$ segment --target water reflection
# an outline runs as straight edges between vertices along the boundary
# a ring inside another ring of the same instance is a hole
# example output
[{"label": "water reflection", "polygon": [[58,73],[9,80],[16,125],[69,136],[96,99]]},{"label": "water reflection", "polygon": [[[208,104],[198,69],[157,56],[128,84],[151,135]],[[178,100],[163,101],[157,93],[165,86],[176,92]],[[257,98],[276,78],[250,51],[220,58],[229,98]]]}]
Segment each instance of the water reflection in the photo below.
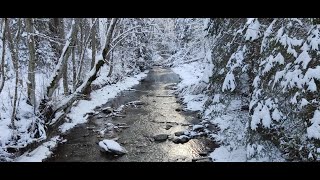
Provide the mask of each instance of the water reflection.
[{"label": "water reflection", "polygon": [[[117,97],[105,105],[105,107],[109,106],[116,108],[125,103],[138,100],[146,104],[139,107],[129,107],[122,113],[126,115],[124,118],[117,117],[111,118],[92,118],[88,124],[80,125],[72,130],[65,138],[68,139],[67,143],[59,146],[52,157],[47,161],[136,161],[140,162],[145,161],[191,161],[192,158],[199,157],[198,153],[206,149],[206,140],[202,140],[194,139],[184,144],[175,144],[169,140],[159,143],[153,141],[152,136],[161,133],[168,134],[174,137],[174,132],[183,130],[187,128],[179,123],[189,123],[195,119],[195,114],[179,112],[175,110],[181,106],[176,102],[177,100],[172,94],[173,90],[169,90],[164,87],[170,84],[179,82],[179,77],[170,70],[157,67],[150,71],[146,79],[133,88],[138,91],[126,91],[122,93]],[[122,156],[116,157],[104,154],[99,151],[97,133],[85,127],[94,126],[96,130],[103,129],[106,122],[119,123],[125,123],[130,127],[112,135],[106,134],[104,138],[118,138],[118,142],[128,150],[128,154]],[[166,124],[172,125],[171,129],[165,130]],[[160,95],[172,95],[167,97],[157,97]],[[84,138],[83,134],[90,134]]]}]

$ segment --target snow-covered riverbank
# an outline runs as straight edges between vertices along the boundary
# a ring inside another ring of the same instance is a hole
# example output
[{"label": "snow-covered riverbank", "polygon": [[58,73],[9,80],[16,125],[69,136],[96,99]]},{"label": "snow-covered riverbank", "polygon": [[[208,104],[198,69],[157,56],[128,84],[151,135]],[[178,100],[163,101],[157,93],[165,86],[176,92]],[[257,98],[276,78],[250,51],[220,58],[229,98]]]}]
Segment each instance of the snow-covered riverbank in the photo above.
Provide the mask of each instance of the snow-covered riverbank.
[{"label": "snow-covered riverbank", "polygon": [[[108,85],[91,93],[91,100],[80,100],[77,105],[71,108],[71,112],[67,115],[71,120],[71,122],[67,122],[61,125],[59,129],[62,133],[66,132],[74,127],[78,124],[85,123],[87,122],[87,118],[86,113],[92,112],[95,107],[106,103],[110,99],[116,97],[121,91],[129,89],[133,86],[140,83],[138,82],[143,79],[147,76],[148,71],[145,71],[132,77],[127,77],[115,84]],[[59,142],[67,141],[62,139],[58,136],[55,136],[31,152],[24,153],[23,155],[15,159],[15,161],[20,162],[40,162],[48,157],[52,154],[52,150],[57,146]]]}]

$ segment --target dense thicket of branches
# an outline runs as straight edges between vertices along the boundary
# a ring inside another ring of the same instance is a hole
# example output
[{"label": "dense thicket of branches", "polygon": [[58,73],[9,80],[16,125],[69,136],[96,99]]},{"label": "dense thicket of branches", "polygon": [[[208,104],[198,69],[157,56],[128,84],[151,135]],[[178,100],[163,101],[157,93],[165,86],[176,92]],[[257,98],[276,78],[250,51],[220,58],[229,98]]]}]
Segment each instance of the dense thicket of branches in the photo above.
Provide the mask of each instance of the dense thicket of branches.
[{"label": "dense thicket of branches", "polygon": [[[63,114],[67,113],[75,102],[81,99],[90,98],[90,92],[107,84],[116,83],[126,76],[136,74],[145,69],[151,59],[151,49],[152,45],[149,39],[156,30],[152,26],[153,19],[89,18],[2,18],[0,27],[1,33],[0,87],[1,99],[1,109],[0,121],[6,122],[7,114],[10,114],[11,124],[9,130],[13,133],[8,133],[9,139],[0,143],[0,148],[22,148],[35,141],[46,139],[46,129],[53,127],[63,119]],[[102,80],[97,83],[93,83],[98,77]]]}]

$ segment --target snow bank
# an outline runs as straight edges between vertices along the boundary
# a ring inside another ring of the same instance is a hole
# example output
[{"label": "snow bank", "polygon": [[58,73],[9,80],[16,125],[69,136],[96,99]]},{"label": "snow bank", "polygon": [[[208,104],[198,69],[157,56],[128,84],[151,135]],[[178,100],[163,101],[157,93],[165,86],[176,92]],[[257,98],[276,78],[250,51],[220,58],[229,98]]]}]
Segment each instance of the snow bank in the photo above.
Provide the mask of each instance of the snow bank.
[{"label": "snow bank", "polygon": [[218,148],[217,148],[209,155],[212,159],[213,161],[218,162],[242,162],[246,161],[246,149],[243,147],[239,147],[238,149],[231,151],[230,151],[226,148],[228,147],[222,146]]},{"label": "snow bank", "polygon": [[63,124],[59,127],[59,130],[63,133],[72,128],[78,124],[79,124],[87,122],[87,116],[85,116],[85,114],[93,111],[95,107],[104,104],[111,98],[113,98],[117,96],[117,94],[124,90],[129,89],[133,86],[139,83],[139,81],[147,76],[148,71],[146,71],[132,77],[128,77],[124,78],[124,80],[119,82],[115,84],[108,85],[98,90],[91,93],[91,100],[81,100],[79,101],[77,106],[73,107],[72,107],[70,112],[67,116],[71,119],[71,122],[67,122]]},{"label": "snow bank", "polygon": [[206,84],[209,80],[210,75],[211,77],[210,71],[208,71],[208,67],[212,67],[210,63],[205,63],[197,61],[187,64],[183,64],[179,66],[172,68],[173,72],[174,72],[179,75],[182,80],[178,85],[178,90],[183,97],[183,101],[186,105],[186,109],[188,110],[195,111],[201,111],[203,110],[203,106],[208,97],[205,94],[201,93],[202,89],[207,86],[206,85]]},{"label": "snow bank", "polygon": [[14,160],[17,162],[42,162],[42,160],[47,158],[51,156],[52,152],[52,151],[62,139],[61,140],[59,136],[52,137],[49,141],[44,143],[31,152],[28,152],[24,154],[16,159]]}]

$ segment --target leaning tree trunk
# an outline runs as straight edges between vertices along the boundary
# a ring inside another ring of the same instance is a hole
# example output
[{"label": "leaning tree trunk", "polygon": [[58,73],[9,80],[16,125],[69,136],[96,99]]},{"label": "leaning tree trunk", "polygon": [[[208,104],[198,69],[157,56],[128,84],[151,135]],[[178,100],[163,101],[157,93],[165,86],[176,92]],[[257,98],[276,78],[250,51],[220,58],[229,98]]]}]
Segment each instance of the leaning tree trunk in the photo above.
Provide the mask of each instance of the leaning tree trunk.
[{"label": "leaning tree trunk", "polygon": [[26,18],[25,21],[27,33],[28,41],[27,39],[28,44],[29,54],[28,74],[27,91],[27,102],[32,105],[33,105],[34,113],[35,113],[36,106],[35,87],[36,86],[35,81],[35,64],[36,60],[35,55],[35,43],[33,35],[31,35],[33,32],[33,20],[30,18]]},{"label": "leaning tree trunk", "polygon": [[[81,96],[86,95],[91,92],[90,91],[90,87],[92,82],[97,78],[97,74],[106,61],[107,63],[108,61],[107,56],[106,56],[109,51],[111,46],[110,46],[112,38],[112,35],[114,31],[117,20],[117,18],[113,18],[109,27],[107,34],[106,41],[102,56],[103,58],[96,61],[94,66],[88,74],[83,83],[77,88],[75,92],[68,97],[63,102],[53,109],[53,115],[58,112],[64,111],[74,103],[77,99],[81,98]],[[61,118],[55,122],[55,124],[59,122],[62,118]]]},{"label": "leaning tree trunk", "polygon": [[57,64],[52,76],[50,77],[49,82],[49,83],[45,89],[46,89],[46,97],[43,99],[48,99],[52,97],[54,91],[58,86],[59,85],[58,83],[62,76],[63,70],[64,65],[66,60],[67,60],[66,57],[68,54],[67,52],[70,47],[70,43],[71,45],[74,40],[72,37],[75,37],[75,32],[76,34],[75,28],[76,30],[76,24],[74,20],[72,22],[71,29],[68,34],[66,38],[67,39],[65,44],[62,50],[62,52],[58,61],[58,64]]}]

